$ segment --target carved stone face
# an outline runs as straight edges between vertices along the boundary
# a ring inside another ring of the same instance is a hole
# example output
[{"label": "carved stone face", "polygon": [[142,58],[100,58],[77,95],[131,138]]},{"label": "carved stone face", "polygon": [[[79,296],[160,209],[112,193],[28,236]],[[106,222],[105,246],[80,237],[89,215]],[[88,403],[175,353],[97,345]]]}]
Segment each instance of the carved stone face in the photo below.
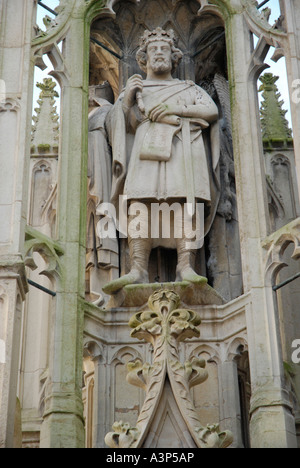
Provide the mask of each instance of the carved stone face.
[{"label": "carved stone face", "polygon": [[155,291],[150,297],[148,303],[151,309],[157,311],[162,311],[163,307],[168,313],[171,311],[177,308],[179,304],[180,300],[179,296],[173,291],[169,290],[158,290],[160,291]]},{"label": "carved stone face", "polygon": [[162,40],[158,40],[150,43],[147,48],[147,66],[154,72],[158,74],[165,73],[172,70],[172,52],[170,44],[167,42]]}]

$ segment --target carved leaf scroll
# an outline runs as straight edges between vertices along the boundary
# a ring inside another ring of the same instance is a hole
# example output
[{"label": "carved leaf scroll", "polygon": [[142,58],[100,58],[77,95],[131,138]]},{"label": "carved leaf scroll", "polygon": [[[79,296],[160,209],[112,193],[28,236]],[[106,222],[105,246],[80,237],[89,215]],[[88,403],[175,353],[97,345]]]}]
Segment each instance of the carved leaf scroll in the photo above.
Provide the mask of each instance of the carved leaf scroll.
[{"label": "carved leaf scroll", "polygon": [[45,276],[52,280],[57,278],[61,276],[62,271],[62,267],[61,263],[60,258],[64,253],[62,248],[56,243],[53,240],[42,234],[38,231],[28,226],[26,227],[25,248],[25,265],[33,270],[35,270],[37,267],[33,257],[34,252],[39,253],[46,263],[47,267],[44,271],[43,270],[40,274]]},{"label": "carved leaf scroll", "polygon": [[134,448],[142,447],[149,431],[164,390],[168,377],[175,400],[192,437],[199,448],[221,448],[229,446],[232,442],[232,434],[228,431],[220,432],[218,424],[202,426],[194,406],[190,391],[192,387],[205,381],[208,376],[205,366],[205,360],[195,357],[182,364],[179,357],[179,343],[189,338],[199,337],[200,333],[198,327],[202,321],[195,311],[178,308],[180,301],[179,296],[173,291],[162,289],[151,295],[148,302],[149,310],[136,313],[130,320],[129,325],[133,329],[131,335],[152,344],[153,348],[153,363],[144,363],[139,359],[128,364],[128,382],[145,390],[146,397],[135,428],[123,422],[114,423],[113,432],[108,433],[105,439],[107,445],[112,448],[130,447]]}]

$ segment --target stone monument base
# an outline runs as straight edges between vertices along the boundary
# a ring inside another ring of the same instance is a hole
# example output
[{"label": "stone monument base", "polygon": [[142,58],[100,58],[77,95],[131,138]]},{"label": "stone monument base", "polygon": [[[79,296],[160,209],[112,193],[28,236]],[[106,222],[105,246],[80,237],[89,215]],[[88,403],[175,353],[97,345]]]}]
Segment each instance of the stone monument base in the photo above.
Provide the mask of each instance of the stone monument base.
[{"label": "stone monument base", "polygon": [[156,283],[148,284],[136,284],[128,285],[111,296],[106,308],[107,309],[112,309],[122,307],[141,307],[147,304],[149,297],[156,291],[161,289],[172,290],[179,296],[182,303],[188,306],[197,305],[221,305],[225,304],[225,300],[210,286],[204,281],[200,283],[193,283],[186,281],[181,282]]}]

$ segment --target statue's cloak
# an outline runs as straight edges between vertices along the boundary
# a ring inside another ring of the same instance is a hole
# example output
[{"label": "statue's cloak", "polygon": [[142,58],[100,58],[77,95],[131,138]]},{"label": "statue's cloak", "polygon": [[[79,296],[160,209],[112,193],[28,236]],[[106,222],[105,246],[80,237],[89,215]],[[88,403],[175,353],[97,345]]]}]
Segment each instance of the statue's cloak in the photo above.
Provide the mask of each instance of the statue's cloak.
[{"label": "statue's cloak", "polygon": [[[123,92],[109,113],[106,124],[112,149],[113,160],[112,201],[117,207],[119,195],[126,195],[128,201],[135,200],[140,201],[144,200],[158,202],[182,200],[195,203],[204,203],[206,208],[205,235],[209,231],[215,215],[220,195],[219,168],[220,149],[219,138],[219,125],[217,121],[211,125],[200,119],[169,116],[162,122],[151,122],[139,109],[137,104],[127,111],[125,115],[122,103],[124,95]],[[146,109],[150,109],[161,103],[185,106],[201,104],[208,104],[211,99],[203,89],[189,81],[172,80],[159,82],[145,81],[142,96]]]}]

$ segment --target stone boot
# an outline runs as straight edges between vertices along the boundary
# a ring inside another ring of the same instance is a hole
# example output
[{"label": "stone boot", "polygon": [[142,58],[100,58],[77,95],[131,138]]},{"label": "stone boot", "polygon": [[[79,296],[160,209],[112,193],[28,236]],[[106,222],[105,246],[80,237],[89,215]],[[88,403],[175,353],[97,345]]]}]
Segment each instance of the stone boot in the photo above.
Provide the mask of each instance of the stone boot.
[{"label": "stone boot", "polygon": [[104,286],[103,289],[104,293],[108,294],[112,294],[130,284],[145,283],[149,282],[148,268],[149,258],[151,251],[151,239],[137,239],[129,238],[129,246],[131,262],[131,269],[129,273],[116,280],[113,281]]},{"label": "stone boot", "polygon": [[197,250],[192,250],[186,249],[186,239],[179,239],[177,243],[178,262],[176,272],[176,282],[186,281],[194,283],[202,283],[207,284],[207,278],[201,276],[196,273],[194,269],[195,267],[195,262]]}]

